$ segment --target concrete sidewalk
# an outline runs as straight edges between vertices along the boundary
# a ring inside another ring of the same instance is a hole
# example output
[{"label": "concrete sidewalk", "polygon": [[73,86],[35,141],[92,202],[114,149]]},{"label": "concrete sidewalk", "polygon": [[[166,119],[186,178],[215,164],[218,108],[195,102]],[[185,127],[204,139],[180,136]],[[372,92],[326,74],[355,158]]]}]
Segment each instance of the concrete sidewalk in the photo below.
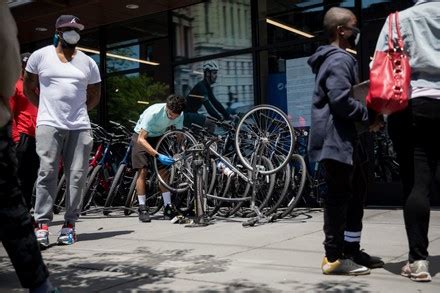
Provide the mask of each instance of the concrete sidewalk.
[{"label": "concrete sidewalk", "polygon": [[[219,219],[211,226],[200,228],[190,228],[153,218],[153,223],[140,223],[135,215],[128,217],[115,215],[111,217],[92,215],[82,217],[78,224],[79,242],[71,246],[52,246],[42,253],[49,267],[53,283],[61,288],[63,292],[201,292],[383,292],[440,292],[440,211],[432,211],[431,216],[430,236],[431,272],[434,280],[430,283],[416,283],[400,276],[400,268],[404,265],[407,255],[407,243],[401,210],[380,210],[370,209],[365,212],[364,231],[362,238],[362,245],[368,253],[381,256],[386,263],[385,269],[374,269],[370,275],[355,277],[322,275],[320,267],[323,255],[322,211],[311,211],[293,218],[250,228],[242,228],[240,219]],[[0,251],[0,292],[20,291],[20,286],[2,245]],[[51,228],[51,241],[55,242],[63,217],[57,216]]]}]

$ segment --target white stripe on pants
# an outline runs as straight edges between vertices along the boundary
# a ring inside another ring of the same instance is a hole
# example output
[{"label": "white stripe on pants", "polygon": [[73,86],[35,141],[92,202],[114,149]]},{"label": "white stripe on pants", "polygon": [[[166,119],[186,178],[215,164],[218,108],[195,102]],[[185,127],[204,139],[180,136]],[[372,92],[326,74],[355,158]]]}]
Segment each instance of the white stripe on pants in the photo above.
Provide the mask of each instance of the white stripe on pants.
[{"label": "white stripe on pants", "polygon": [[91,134],[91,130],[66,130],[44,125],[39,125],[36,130],[36,151],[40,158],[40,166],[38,174],[36,193],[36,200],[34,216],[37,223],[47,223],[53,220],[53,205],[56,194],[60,159],[62,154],[63,167],[66,177],[66,196],[65,198],[66,210],[64,218],[66,222],[74,224],[79,217],[80,205],[85,186],[86,181],[89,158],[93,143],[93,139]]}]

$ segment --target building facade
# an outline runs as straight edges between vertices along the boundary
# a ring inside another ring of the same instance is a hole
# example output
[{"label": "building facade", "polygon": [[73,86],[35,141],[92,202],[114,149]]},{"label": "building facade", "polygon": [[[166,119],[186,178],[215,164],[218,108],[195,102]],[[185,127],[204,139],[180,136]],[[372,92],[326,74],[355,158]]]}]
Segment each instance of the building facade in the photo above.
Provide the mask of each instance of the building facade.
[{"label": "building facade", "polygon": [[217,82],[213,86],[214,94],[227,110],[234,114],[245,112],[254,105],[265,103],[275,105],[286,111],[295,127],[310,127],[310,109],[314,77],[306,62],[319,46],[327,43],[322,30],[322,21],[327,10],[335,6],[351,9],[358,18],[361,37],[359,47],[352,52],[359,62],[360,80],[368,79],[369,65],[379,33],[389,13],[407,8],[414,4],[412,0],[307,0],[159,0],[153,1],[131,0],[98,0],[94,1],[78,0],[59,0],[45,1],[9,0],[9,4],[17,23],[22,52],[30,52],[52,43],[55,20],[60,14],[72,14],[78,16],[87,28],[81,34],[79,48],[96,60],[102,74],[102,97],[100,105],[91,115],[93,121],[107,127],[109,119],[129,125],[149,104],[164,101],[168,94],[175,93],[186,96],[197,82],[203,78],[202,63],[214,59],[220,66]]},{"label": "building facade", "polygon": [[[313,76],[305,61],[318,47],[326,42],[322,34],[322,20],[326,11],[333,6],[346,7],[357,15],[362,32],[360,45],[355,56],[359,60],[361,79],[367,79],[369,58],[373,55],[375,41],[387,15],[391,12],[409,7],[413,1],[354,0],[350,1],[248,0],[166,1],[82,1],[26,1],[8,1],[19,28],[22,51],[32,51],[51,43],[54,23],[59,14],[76,14],[86,26],[79,47],[95,59],[100,67],[103,78],[102,104],[92,116],[95,121],[105,125],[109,119],[123,122],[134,119],[148,104],[163,100],[171,91],[185,96],[197,82],[203,78],[202,63],[208,60],[215,60],[220,66],[219,76],[213,88],[215,96],[233,113],[243,112],[256,104],[267,103],[276,105],[287,112],[296,126],[308,126],[310,122],[310,102],[313,83]],[[50,4],[54,7],[42,7]]]}]

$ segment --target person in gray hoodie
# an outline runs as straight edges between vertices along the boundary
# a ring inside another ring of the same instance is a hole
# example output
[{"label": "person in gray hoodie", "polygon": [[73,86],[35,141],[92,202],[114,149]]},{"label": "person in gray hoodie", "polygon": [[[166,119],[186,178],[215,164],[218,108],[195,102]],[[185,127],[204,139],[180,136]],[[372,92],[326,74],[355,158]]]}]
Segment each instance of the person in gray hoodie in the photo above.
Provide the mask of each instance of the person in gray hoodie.
[{"label": "person in gray hoodie", "polygon": [[352,86],[358,83],[358,69],[356,60],[346,49],[355,49],[360,36],[356,16],[348,9],[333,7],[325,14],[323,23],[324,29],[329,38],[330,44],[319,47],[315,53],[309,58],[308,63],[316,76],[312,102],[311,129],[309,140],[308,151],[310,161],[319,162],[324,168],[328,190],[324,203],[324,211],[325,255],[321,267],[324,274],[338,274],[355,275],[370,274],[370,268],[382,267],[383,263],[380,258],[371,256],[361,250],[360,246],[365,188],[355,188],[361,179],[361,173],[359,161],[361,157],[356,126],[357,122],[368,122],[368,109],[359,101],[354,98],[352,92]]}]

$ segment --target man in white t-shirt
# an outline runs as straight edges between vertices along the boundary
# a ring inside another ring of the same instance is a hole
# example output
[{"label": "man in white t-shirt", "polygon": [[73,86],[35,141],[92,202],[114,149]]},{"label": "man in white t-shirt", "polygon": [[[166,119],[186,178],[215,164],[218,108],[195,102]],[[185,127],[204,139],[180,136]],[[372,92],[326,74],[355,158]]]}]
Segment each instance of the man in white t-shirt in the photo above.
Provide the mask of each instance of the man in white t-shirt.
[{"label": "man in white t-shirt", "polygon": [[101,80],[98,67],[95,61],[77,49],[76,46],[80,38],[79,32],[84,28],[77,17],[70,15],[62,15],[57,19],[53,45],[46,46],[34,52],[30,57],[27,64],[24,80],[24,93],[38,108],[38,113],[36,135],[36,144],[37,152],[40,158],[40,166],[37,182],[35,210],[34,214],[37,225],[36,232],[37,239],[43,248],[49,246],[48,231],[48,224],[53,218],[53,204],[56,193],[59,163],[62,156],[66,181],[66,206],[65,221],[58,238],[58,244],[73,244],[76,240],[75,223],[79,216],[79,207],[86,180],[89,156],[92,148],[92,142],[91,127],[88,112],[98,104],[100,99],[100,84]]}]

